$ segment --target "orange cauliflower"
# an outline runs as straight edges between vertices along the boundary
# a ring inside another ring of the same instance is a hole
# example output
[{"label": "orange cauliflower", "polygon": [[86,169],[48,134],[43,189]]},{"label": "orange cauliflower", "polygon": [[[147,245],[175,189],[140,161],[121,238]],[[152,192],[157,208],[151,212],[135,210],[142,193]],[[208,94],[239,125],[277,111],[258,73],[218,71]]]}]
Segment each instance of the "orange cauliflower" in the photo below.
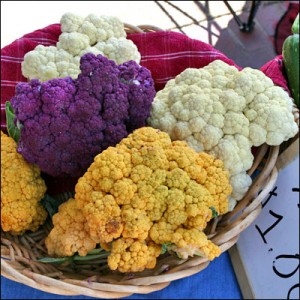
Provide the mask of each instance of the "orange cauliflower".
[{"label": "orange cauliflower", "polygon": [[1,227],[3,231],[7,231],[16,235],[21,235],[27,230],[36,231],[39,227],[46,220],[47,212],[40,203],[46,191],[46,186],[44,181],[40,175],[40,170],[36,165],[30,164],[17,152],[17,145],[13,138],[10,137],[1,131]]},{"label": "orange cauliflower", "polygon": [[210,261],[221,254],[220,248],[210,241],[204,233],[194,228],[190,229],[178,228],[173,234],[171,240],[172,244],[171,249],[177,253],[180,258],[187,258],[190,256],[198,255],[200,256],[207,257]]},{"label": "orange cauliflower", "polygon": [[154,268],[156,264],[156,259],[161,253],[161,247],[152,242],[147,243],[143,240],[137,240],[130,238],[118,238],[112,245],[111,253],[108,258],[108,264],[111,270],[115,270],[117,269],[121,272],[138,272],[142,271],[146,268]]},{"label": "orange cauliflower", "polygon": [[[155,267],[157,258],[165,243],[171,243],[176,253],[188,253],[192,256],[197,254],[212,259],[220,254],[219,248],[210,242],[202,231],[213,217],[212,210],[222,215],[228,211],[228,197],[231,192],[227,171],[223,168],[222,162],[209,155],[199,153],[188,147],[185,142],[172,142],[168,134],[150,127],[144,127],[136,130],[114,147],[110,147],[95,157],[94,161],[83,176],[79,179],[75,189],[75,199],[77,207],[85,218],[90,238],[102,245],[111,252],[108,258],[109,268],[123,272],[136,272]],[[69,255],[65,252],[59,255]]]},{"label": "orange cauliflower", "polygon": [[53,216],[52,220],[54,227],[46,238],[45,242],[49,255],[60,256],[71,256],[77,252],[82,256],[88,255],[86,254],[95,248],[96,248],[96,242],[90,238],[89,233],[85,219],[81,211],[77,208],[77,204],[73,198],[71,198],[66,202],[62,203],[59,207],[59,211]]}]

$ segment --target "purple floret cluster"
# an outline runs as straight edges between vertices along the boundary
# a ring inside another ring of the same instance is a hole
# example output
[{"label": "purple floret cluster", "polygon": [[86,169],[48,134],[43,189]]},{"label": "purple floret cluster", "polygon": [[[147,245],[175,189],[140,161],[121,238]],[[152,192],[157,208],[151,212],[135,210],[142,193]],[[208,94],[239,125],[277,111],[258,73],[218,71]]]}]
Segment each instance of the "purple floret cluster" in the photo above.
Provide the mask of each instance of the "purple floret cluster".
[{"label": "purple floret cluster", "polygon": [[27,83],[19,83],[16,88],[16,92],[11,102],[16,117],[16,121],[21,127],[21,134],[18,144],[18,150],[28,162],[37,164],[44,173],[54,177],[81,177],[96,155],[110,146],[114,146],[135,129],[146,125],[146,120],[149,116],[152,102],[155,96],[154,82],[149,70],[139,65],[133,60],[119,65],[103,56],[89,53],[81,57],[80,66],[81,72],[76,80],[69,77],[52,79],[42,83],[38,80],[34,79]]}]

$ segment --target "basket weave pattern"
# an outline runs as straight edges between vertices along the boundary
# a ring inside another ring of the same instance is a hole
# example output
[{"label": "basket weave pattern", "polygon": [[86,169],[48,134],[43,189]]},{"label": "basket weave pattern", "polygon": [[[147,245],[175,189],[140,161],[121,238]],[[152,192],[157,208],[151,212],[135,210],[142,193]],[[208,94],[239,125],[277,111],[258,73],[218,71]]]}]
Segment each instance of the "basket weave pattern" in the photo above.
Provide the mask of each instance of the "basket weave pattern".
[{"label": "basket weave pattern", "polygon": [[[36,260],[48,256],[44,241],[53,226],[49,219],[37,232],[25,234],[17,237],[1,231],[1,274],[7,278],[45,292],[67,296],[72,295],[82,295],[99,298],[119,298],[129,296],[135,293],[146,294],[163,289],[172,281],[198,273],[209,265],[207,258],[195,257],[183,260],[169,254],[165,254],[160,256],[154,269],[132,274],[124,274],[117,271],[109,271],[105,257],[92,261],[78,261],[70,265],[58,265],[43,263]],[[244,198],[238,202],[234,210],[211,221],[205,231],[211,240],[220,247],[222,253],[226,251],[236,243],[242,231],[255,221],[262,209],[261,203],[272,189],[275,184],[278,173],[275,165],[280,151],[280,146],[269,146],[265,144],[258,148],[252,168],[247,172],[250,176],[257,173],[252,184]],[[145,25],[135,26],[124,24],[127,33],[148,32],[162,30],[154,26]],[[295,119],[299,127],[299,110],[294,106],[294,113]]]}]

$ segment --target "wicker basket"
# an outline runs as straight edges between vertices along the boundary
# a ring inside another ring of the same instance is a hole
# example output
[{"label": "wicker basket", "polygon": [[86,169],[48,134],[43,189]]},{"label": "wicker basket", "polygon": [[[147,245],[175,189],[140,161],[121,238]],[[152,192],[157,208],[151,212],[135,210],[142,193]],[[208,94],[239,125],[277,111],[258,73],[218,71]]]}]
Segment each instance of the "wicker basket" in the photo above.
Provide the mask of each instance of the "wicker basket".
[{"label": "wicker basket", "polygon": [[[192,275],[201,271],[209,265],[209,261],[205,258],[197,257],[181,260],[169,254],[162,255],[158,259],[155,269],[133,274],[124,274],[110,271],[107,265],[105,257],[96,261],[82,262],[78,261],[71,266],[67,265],[58,265],[43,263],[36,260],[48,255],[43,242],[51,229],[51,221],[47,221],[41,229],[34,233],[27,233],[22,236],[17,237],[1,231],[1,274],[7,278],[45,292],[67,296],[74,295],[82,295],[99,298],[122,298],[136,293],[145,294],[160,290],[168,286],[172,281]],[[279,154],[282,148],[278,146],[269,146],[265,144],[258,148],[252,168],[248,172],[249,176],[258,172],[248,192],[232,211],[223,216],[213,219],[206,229],[206,233],[213,242],[220,247],[222,253],[226,251],[236,243],[240,234],[258,217],[262,208],[261,203],[272,189],[277,179],[277,170],[275,165]],[[142,25],[137,27],[125,23],[126,33],[149,32],[162,30],[154,26]],[[295,106],[294,115],[299,127],[299,111]]]}]

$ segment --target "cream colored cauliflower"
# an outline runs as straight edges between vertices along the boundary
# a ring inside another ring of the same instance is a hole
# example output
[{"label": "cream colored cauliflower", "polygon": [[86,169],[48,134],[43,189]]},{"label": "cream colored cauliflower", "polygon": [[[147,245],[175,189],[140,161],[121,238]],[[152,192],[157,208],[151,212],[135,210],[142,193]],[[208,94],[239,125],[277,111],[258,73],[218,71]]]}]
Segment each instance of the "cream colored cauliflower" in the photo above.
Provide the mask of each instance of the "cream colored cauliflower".
[{"label": "cream colored cauliflower", "polygon": [[251,167],[253,163],[254,157],[251,151],[251,147],[252,145],[250,141],[245,136],[238,134],[233,135],[225,135],[220,139],[215,147],[211,148],[209,152],[216,157],[223,160],[225,166],[232,176],[243,172],[247,170]]},{"label": "cream colored cauliflower", "polygon": [[[152,127],[157,128],[168,133],[173,140],[184,140],[191,147],[197,151],[205,151],[222,160],[225,167],[230,173],[233,190],[231,197],[233,201],[240,200],[246,192],[251,184],[251,178],[245,173],[252,165],[254,157],[251,152],[251,147],[261,145],[265,142],[269,145],[278,145],[296,135],[299,129],[292,113],[292,101],[287,92],[277,86],[261,71],[250,68],[245,68],[240,71],[220,60],[216,60],[201,69],[187,68],[173,79],[169,80],[164,88],[156,94],[148,123]],[[239,174],[243,177],[237,181]]]},{"label": "cream colored cauliflower", "polygon": [[91,46],[101,41],[106,41],[113,37],[117,38],[121,38],[126,37],[126,33],[124,29],[124,25],[118,18],[111,16],[99,16],[95,14],[89,14],[83,21],[81,25],[77,31],[89,37]]},{"label": "cream colored cauliflower", "polygon": [[137,62],[141,61],[141,56],[136,47],[134,43],[130,40],[128,40],[124,37],[116,38],[117,37],[112,37],[108,39],[109,40],[98,42],[94,47],[97,49],[110,59],[115,61],[117,64],[121,64],[126,61],[133,60]]},{"label": "cream colored cauliflower", "polygon": [[71,76],[71,77],[75,77],[80,73],[79,64],[73,56],[69,53],[63,49],[59,49],[53,46],[46,47],[42,45],[38,45],[33,52],[31,51],[25,54],[24,58],[24,62],[22,64],[22,73],[26,78],[31,79],[37,78],[41,81],[45,81],[51,78]]},{"label": "cream colored cauliflower", "polygon": [[252,180],[250,176],[245,172],[242,172],[237,174],[230,177],[230,183],[232,187],[233,192],[232,193],[230,198],[229,196],[229,211],[231,211],[235,206],[238,200],[241,200],[251,185],[252,184]]},{"label": "cream colored cauliflower", "polygon": [[124,28],[124,24],[117,18],[112,16],[99,16],[94,14],[90,14],[84,18],[72,13],[65,13],[61,18],[60,23],[62,32],[59,37],[59,39],[55,46],[45,46],[39,45],[33,50],[26,54],[22,63],[22,73],[26,78],[30,80],[34,78],[42,81],[46,81],[53,78],[62,78],[68,76],[76,79],[80,71],[79,66],[81,56],[87,53],[99,54],[103,55],[119,64],[132,60],[140,62],[141,56],[135,44],[130,40],[126,38],[126,32]]},{"label": "cream colored cauliflower", "polygon": [[56,45],[57,49],[62,49],[71,54],[72,56],[76,56],[85,49],[89,47],[90,47],[89,39],[87,35],[80,33],[76,32],[72,32],[70,33],[63,33],[59,36],[59,40]]},{"label": "cream colored cauliflower", "polygon": [[63,14],[60,20],[61,27],[61,31],[70,33],[73,32],[77,32],[81,26],[84,21],[84,18],[76,14],[70,13],[72,12],[68,12],[64,14]]}]

